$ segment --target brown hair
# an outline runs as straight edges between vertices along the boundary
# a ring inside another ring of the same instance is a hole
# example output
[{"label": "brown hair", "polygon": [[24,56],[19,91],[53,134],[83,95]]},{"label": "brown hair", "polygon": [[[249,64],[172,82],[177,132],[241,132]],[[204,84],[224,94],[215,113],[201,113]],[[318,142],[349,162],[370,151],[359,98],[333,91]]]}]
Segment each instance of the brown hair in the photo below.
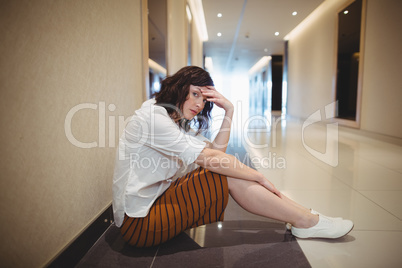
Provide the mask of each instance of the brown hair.
[{"label": "brown hair", "polygon": [[[185,66],[173,75],[165,78],[162,82],[160,91],[155,94],[156,104],[166,108],[169,115],[181,128],[185,128],[189,122],[185,124],[179,123],[182,118],[182,110],[184,103],[188,97],[190,85],[197,86],[215,86],[208,72],[201,68],[196,66]],[[213,103],[206,101],[204,108],[193,120],[197,120],[198,128],[197,135],[202,129],[208,129],[210,117],[211,119],[210,113],[213,107]]]}]

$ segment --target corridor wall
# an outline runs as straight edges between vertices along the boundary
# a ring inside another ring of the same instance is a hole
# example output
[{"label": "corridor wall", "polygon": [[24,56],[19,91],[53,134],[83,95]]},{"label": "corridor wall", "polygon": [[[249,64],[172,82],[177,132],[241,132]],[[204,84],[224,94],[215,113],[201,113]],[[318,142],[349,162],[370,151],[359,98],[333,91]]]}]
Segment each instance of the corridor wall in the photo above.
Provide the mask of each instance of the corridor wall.
[{"label": "corridor wall", "polygon": [[0,167],[1,171],[0,192],[1,227],[0,262],[2,267],[44,267],[67,246],[112,203],[112,180],[116,147],[120,130],[126,121],[145,99],[143,58],[149,59],[143,48],[142,37],[142,14],[143,0],[85,0],[58,1],[38,0],[8,0],[0,2],[0,84],[1,88],[0,109]]},{"label": "corridor wall", "polygon": [[[364,46],[365,47],[363,68],[361,118],[360,129],[393,137],[402,138],[402,124],[399,123],[402,116],[402,107],[400,103],[402,96],[402,81],[399,77],[400,64],[402,57],[400,50],[400,45],[402,41],[402,34],[399,29],[402,25],[402,18],[398,13],[402,8],[402,2],[395,0],[367,0],[365,37]],[[288,87],[288,114],[303,119],[324,107],[335,100],[334,83],[335,76],[336,26],[336,14],[351,1],[347,0],[326,0],[304,20],[302,27],[298,27],[289,34]]]}]

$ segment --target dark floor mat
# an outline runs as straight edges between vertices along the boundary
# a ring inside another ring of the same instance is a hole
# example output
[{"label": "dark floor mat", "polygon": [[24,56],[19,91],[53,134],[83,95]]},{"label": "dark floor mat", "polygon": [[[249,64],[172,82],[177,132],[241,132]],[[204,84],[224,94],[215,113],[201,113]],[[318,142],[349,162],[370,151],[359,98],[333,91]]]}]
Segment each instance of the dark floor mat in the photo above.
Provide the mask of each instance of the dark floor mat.
[{"label": "dark floor mat", "polygon": [[134,248],[125,243],[122,239],[118,228],[113,225],[108,230],[80,262],[77,267],[310,267],[308,262],[297,242],[290,233],[285,231],[283,224],[263,221],[239,220],[241,221],[227,221],[210,224],[191,229],[158,247],[142,249]]}]

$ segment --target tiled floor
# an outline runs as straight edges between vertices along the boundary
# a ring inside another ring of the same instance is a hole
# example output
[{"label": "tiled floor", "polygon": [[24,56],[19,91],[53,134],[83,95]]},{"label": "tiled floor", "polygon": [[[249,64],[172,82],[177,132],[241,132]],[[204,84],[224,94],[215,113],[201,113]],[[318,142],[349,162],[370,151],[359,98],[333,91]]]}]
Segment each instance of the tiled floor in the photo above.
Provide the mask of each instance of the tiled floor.
[{"label": "tiled floor", "polygon": [[[338,128],[337,142],[328,140],[329,145],[337,145],[339,150],[331,158],[338,158],[338,163],[335,167],[324,163],[325,156],[316,157],[309,153],[306,147],[310,147],[324,155],[327,141],[326,136],[327,130],[325,124],[313,124],[304,129],[304,136],[302,136],[303,122],[288,120],[282,120],[282,127],[276,127],[276,133],[254,134],[250,139],[254,142],[247,148],[251,158],[261,158],[275,151],[277,160],[281,158],[285,159],[286,168],[258,168],[264,174],[283,192],[293,199],[307,207],[311,207],[324,214],[335,216],[340,216],[353,220],[355,224],[353,231],[343,240],[297,240],[312,267],[402,267],[402,149],[400,140],[370,135],[361,131],[355,131],[342,127]],[[256,145],[269,144],[268,148],[255,148]]]},{"label": "tiled floor", "polygon": [[[334,240],[314,239],[308,240],[296,239],[285,231],[283,224],[247,213],[231,199],[225,214],[225,222],[202,226],[191,230],[160,247],[143,250],[129,248],[120,238],[117,228],[112,227],[82,261],[79,266],[122,267],[126,266],[145,267],[269,267],[318,267],[402,267],[402,149],[400,141],[378,136],[374,139],[362,132],[339,127],[337,136],[327,137],[327,129],[325,124],[314,124],[306,127],[302,136],[303,122],[277,119],[277,127],[268,131],[259,131],[238,136],[231,141],[235,148],[231,150],[245,161],[249,161],[284,193],[298,202],[330,216],[340,216],[353,220],[355,224],[353,231],[343,238]],[[245,145],[248,153],[238,151],[237,144]]]}]

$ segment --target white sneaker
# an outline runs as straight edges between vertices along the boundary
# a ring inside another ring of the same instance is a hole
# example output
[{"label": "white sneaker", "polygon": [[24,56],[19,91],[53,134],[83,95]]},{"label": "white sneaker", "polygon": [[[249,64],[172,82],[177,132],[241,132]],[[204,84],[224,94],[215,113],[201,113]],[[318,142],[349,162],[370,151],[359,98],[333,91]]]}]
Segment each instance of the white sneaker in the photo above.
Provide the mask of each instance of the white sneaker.
[{"label": "white sneaker", "polygon": [[348,220],[332,218],[327,217],[323,215],[319,215],[319,222],[314,226],[310,228],[297,228],[293,226],[292,227],[291,231],[293,235],[299,238],[338,238],[346,235],[352,230],[354,225],[352,221]]},{"label": "white sneaker", "polygon": [[[311,214],[317,215],[321,215],[326,216],[312,209],[310,209]],[[290,223],[286,223],[285,226],[286,226],[286,230],[291,230],[292,226]],[[344,218],[338,217],[331,217],[325,216],[331,219],[337,220],[341,220]]]},{"label": "white sneaker", "polygon": [[338,217],[330,217],[322,214],[312,209],[310,209],[311,214],[317,215],[321,215],[331,219],[337,220],[341,220],[344,218]]}]

